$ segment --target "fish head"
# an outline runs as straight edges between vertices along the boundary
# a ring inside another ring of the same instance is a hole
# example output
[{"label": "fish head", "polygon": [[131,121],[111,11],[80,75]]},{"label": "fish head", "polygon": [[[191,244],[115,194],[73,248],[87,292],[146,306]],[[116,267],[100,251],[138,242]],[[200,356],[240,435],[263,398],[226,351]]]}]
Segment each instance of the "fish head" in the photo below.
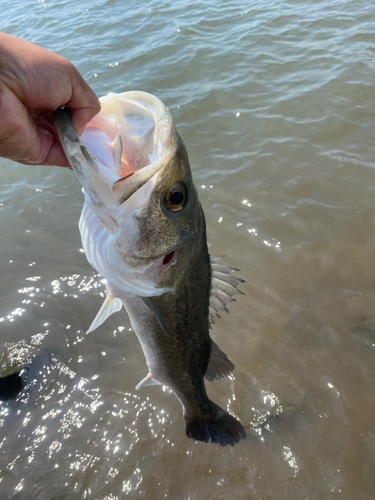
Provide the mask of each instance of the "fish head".
[{"label": "fish head", "polygon": [[[204,219],[197,192],[193,182],[189,161],[185,146],[180,136],[175,132],[173,152],[160,170],[144,189],[150,191],[148,202],[144,204],[139,204],[138,209],[132,211],[132,222],[124,216],[124,229],[129,227],[129,223],[133,223],[136,230],[136,237],[133,241],[132,250],[138,261],[148,261],[153,262],[152,273],[154,281],[165,287],[171,287],[176,281],[176,275],[181,275],[181,268],[185,269],[190,258],[200,240],[205,237]],[[120,232],[117,242],[120,253],[127,253],[129,232],[125,230]],[[138,194],[136,194],[125,203],[134,204],[137,200]]]},{"label": "fish head", "polygon": [[177,134],[170,112],[160,100],[148,93],[135,91],[118,94],[111,93],[101,99],[101,112],[91,120],[80,138],[75,133],[71,122],[63,111],[55,112],[55,125],[65,152],[84,189],[85,201],[100,221],[112,235],[109,259],[113,264],[119,260],[127,268],[142,270],[156,285],[164,277],[171,277],[173,272],[170,268],[186,259],[193,245],[187,244],[200,229],[203,215],[192,179],[187,152],[181,137]]},{"label": "fish head", "polygon": [[[163,287],[171,287],[175,281],[175,275],[179,273],[179,268],[184,267],[194,249],[195,236],[202,236],[206,231],[201,231],[204,220],[196,189],[193,182],[188,156],[183,140],[176,131],[168,110],[164,107],[162,121],[155,119],[153,144],[162,143],[164,147],[150,155],[159,163],[159,169],[147,182],[139,187],[133,194],[122,201],[122,183],[125,184],[125,194],[127,189],[126,184],[132,175],[132,162],[127,162],[128,176],[118,181],[115,187],[120,195],[121,205],[117,213],[116,220],[119,227],[116,238],[116,250],[121,259],[131,266],[145,269],[148,265],[148,273],[154,282]],[[142,167],[136,171],[140,178],[143,174]]]}]

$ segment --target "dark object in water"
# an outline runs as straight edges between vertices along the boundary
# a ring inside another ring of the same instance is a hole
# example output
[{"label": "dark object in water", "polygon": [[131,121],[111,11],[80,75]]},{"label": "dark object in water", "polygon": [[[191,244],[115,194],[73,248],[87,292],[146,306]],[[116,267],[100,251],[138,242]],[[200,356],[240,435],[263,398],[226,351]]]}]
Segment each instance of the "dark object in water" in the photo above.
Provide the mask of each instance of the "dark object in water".
[{"label": "dark object in water", "polygon": [[18,395],[24,386],[24,382],[19,371],[10,375],[5,376],[0,378],[0,401],[7,401],[16,399]]}]

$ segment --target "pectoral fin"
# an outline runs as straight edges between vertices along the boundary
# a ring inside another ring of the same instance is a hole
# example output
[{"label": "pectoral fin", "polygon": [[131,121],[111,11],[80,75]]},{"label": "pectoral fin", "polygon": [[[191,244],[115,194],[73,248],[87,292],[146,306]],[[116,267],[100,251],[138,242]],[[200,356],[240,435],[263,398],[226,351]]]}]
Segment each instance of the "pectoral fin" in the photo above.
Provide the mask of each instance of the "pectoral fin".
[{"label": "pectoral fin", "polygon": [[90,333],[98,327],[112,314],[116,312],[121,310],[122,306],[122,303],[120,299],[112,296],[111,294],[108,294],[105,300],[96,316],[86,334]]},{"label": "pectoral fin", "polygon": [[142,300],[154,315],[158,322],[161,327],[167,336],[169,336],[169,331],[167,326],[156,305],[152,298],[153,297],[145,297],[139,296]]}]

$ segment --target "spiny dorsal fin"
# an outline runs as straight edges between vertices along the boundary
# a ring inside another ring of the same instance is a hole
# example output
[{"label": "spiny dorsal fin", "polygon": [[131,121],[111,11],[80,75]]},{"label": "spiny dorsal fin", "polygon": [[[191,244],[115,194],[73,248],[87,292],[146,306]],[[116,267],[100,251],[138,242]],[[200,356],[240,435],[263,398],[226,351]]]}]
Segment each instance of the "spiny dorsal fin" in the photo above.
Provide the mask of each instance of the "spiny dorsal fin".
[{"label": "spiny dorsal fin", "polygon": [[211,267],[212,271],[216,271],[226,273],[230,273],[234,272],[239,271],[238,269],[227,266],[215,263],[211,263]]},{"label": "spiny dorsal fin", "polygon": [[210,259],[210,262],[213,263],[217,263],[224,257],[225,257],[224,255],[218,256],[211,254],[209,255]]},{"label": "spiny dorsal fin", "polygon": [[223,265],[218,263],[223,256],[210,255],[210,259],[211,265],[212,275],[221,280],[233,285],[235,287],[236,287],[245,281],[241,279],[230,275],[231,273],[239,271],[238,269]]},{"label": "spiny dorsal fin", "polygon": [[90,333],[98,327],[111,315],[116,312],[121,310],[122,306],[122,303],[120,299],[113,296],[107,291],[107,296],[99,311],[96,316],[86,334]]},{"label": "spiny dorsal fin", "polygon": [[238,271],[237,269],[222,265],[217,263],[223,257],[219,256],[210,255],[212,275],[211,282],[211,292],[209,312],[209,327],[214,323],[214,318],[219,317],[219,311],[229,312],[226,306],[230,302],[236,300],[232,297],[237,294],[241,295],[245,294],[236,288],[245,281],[232,275],[233,272]]},{"label": "spiny dorsal fin", "polygon": [[211,297],[214,297],[219,301],[225,306],[229,303],[236,300],[234,298],[218,289],[212,284],[211,287]]},{"label": "spiny dorsal fin", "polygon": [[162,385],[158,381],[154,379],[150,373],[148,373],[137,385],[134,389],[138,390],[144,387],[152,385]]},{"label": "spiny dorsal fin", "polygon": [[[235,276],[224,273],[217,271],[212,271],[212,278],[216,278],[216,279],[228,284],[235,288],[236,288],[243,283],[244,283],[244,280]],[[241,294],[243,293],[239,291],[237,293]]]},{"label": "spiny dorsal fin", "polygon": [[220,311],[224,311],[228,313],[230,313],[229,312],[226,306],[219,300],[213,295],[211,294],[209,303],[213,309],[218,312]]},{"label": "spiny dorsal fin", "polygon": [[213,288],[225,294],[230,297],[237,294],[243,295],[243,292],[239,291],[236,287],[218,278],[214,275],[212,275],[211,284],[212,288]]},{"label": "spiny dorsal fin", "polygon": [[213,320],[215,318],[220,318],[220,316],[216,310],[210,305],[209,306],[209,314]]},{"label": "spiny dorsal fin", "polygon": [[227,356],[218,346],[215,342],[211,340],[211,352],[209,361],[207,369],[205,375],[205,380],[210,381],[216,380],[229,375],[231,373],[232,373],[235,367],[233,363],[229,360]]}]

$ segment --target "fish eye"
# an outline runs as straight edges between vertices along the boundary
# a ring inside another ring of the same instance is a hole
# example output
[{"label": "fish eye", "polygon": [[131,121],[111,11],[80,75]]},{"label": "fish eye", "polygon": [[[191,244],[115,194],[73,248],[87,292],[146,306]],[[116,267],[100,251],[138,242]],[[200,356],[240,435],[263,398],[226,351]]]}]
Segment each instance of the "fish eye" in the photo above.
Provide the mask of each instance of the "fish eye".
[{"label": "fish eye", "polygon": [[186,204],[187,200],[187,191],[185,187],[182,183],[177,183],[169,188],[166,192],[163,199],[164,204],[167,209],[171,211],[176,212],[182,210]]}]

